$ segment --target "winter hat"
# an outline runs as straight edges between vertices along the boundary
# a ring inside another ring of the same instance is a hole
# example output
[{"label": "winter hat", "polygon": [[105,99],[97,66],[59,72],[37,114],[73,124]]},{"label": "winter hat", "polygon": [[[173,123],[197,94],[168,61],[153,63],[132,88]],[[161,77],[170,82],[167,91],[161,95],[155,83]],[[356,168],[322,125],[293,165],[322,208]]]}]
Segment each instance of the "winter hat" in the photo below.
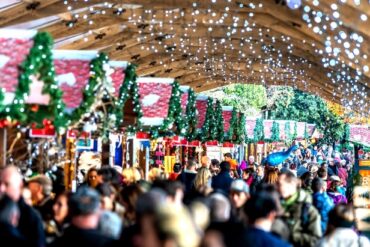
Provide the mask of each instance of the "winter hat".
[{"label": "winter hat", "polygon": [[250,191],[249,188],[248,184],[243,180],[241,179],[236,179],[238,180],[234,180],[231,184],[230,191],[244,192],[248,194],[249,194]]}]

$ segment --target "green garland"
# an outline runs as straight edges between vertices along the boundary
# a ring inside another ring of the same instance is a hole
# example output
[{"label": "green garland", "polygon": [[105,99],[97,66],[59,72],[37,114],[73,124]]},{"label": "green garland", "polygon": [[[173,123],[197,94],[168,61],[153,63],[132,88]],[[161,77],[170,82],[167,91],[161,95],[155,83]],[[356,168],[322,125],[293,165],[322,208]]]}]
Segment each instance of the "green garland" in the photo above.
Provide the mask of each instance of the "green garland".
[{"label": "green garland", "polygon": [[294,125],[294,129],[292,137],[292,140],[296,140],[298,135],[297,128],[297,122],[295,122]]},{"label": "green garland", "polygon": [[235,106],[232,111],[232,116],[230,120],[229,130],[228,132],[227,139],[233,142],[234,141],[236,140],[238,125],[238,121],[237,112],[235,108]]},{"label": "green garland", "polygon": [[254,141],[256,142],[260,141],[264,141],[265,140],[264,131],[263,119],[261,118],[260,118],[256,120],[256,124],[254,130]]},{"label": "green garland", "polygon": [[196,139],[197,135],[197,127],[198,119],[196,105],[196,97],[194,91],[190,88],[188,92],[188,97],[186,109],[186,113],[184,117],[185,126],[186,130],[186,138],[188,141],[192,141]]},{"label": "green garland", "polygon": [[246,125],[245,127],[246,120],[245,115],[244,113],[240,113],[239,116],[239,120],[238,127],[237,136],[236,140],[239,145],[247,140]]},{"label": "green garland", "polygon": [[215,121],[216,121],[215,117],[214,110],[213,98],[211,98],[209,97],[207,101],[207,107],[204,124],[203,125],[201,131],[201,136],[200,136],[202,141],[208,141],[215,140],[216,138],[216,134],[217,134]]},{"label": "green garland", "polygon": [[[134,106],[133,110],[137,115],[138,119],[140,119],[143,115],[139,99],[140,99],[138,88],[136,81],[137,78],[136,73],[136,66],[132,64],[127,66],[125,73],[125,77],[123,82],[119,90],[119,96],[115,103],[114,113],[116,117],[116,125],[119,129],[122,125],[124,120],[123,111],[124,106],[128,99],[132,98]],[[142,126],[141,125],[140,121],[137,122],[138,127],[130,126],[128,128],[128,132],[133,132]]]},{"label": "green garland", "polygon": [[221,143],[224,141],[224,134],[225,136],[224,129],[224,121],[222,107],[221,102],[218,100],[217,100],[215,108],[215,113],[216,117],[215,121],[216,127],[216,135],[214,139]]},{"label": "green garland", "polygon": [[[57,131],[66,126],[67,122],[67,117],[64,113],[65,106],[62,99],[63,93],[59,88],[55,79],[55,73],[52,52],[53,41],[50,35],[47,33],[42,32],[37,34],[33,39],[34,43],[25,61],[20,66],[21,73],[19,74],[18,81],[18,86],[15,92],[15,97],[12,105],[8,108],[6,110],[11,118],[26,124],[36,123],[39,127],[43,125],[43,120],[47,119],[52,120]],[[31,76],[39,74],[39,78],[38,79],[44,82],[42,93],[50,95],[50,103],[46,106],[37,106],[37,110],[31,108],[33,107],[25,104],[25,97],[30,94]]]},{"label": "green garland", "polygon": [[106,74],[103,68],[103,65],[108,62],[108,57],[104,54],[99,54],[98,58],[94,58],[90,63],[91,73],[88,83],[84,89],[82,99],[80,106],[73,111],[70,116],[70,122],[72,123],[80,120],[82,116],[87,113],[93,104],[96,100],[96,94],[98,87],[102,80],[105,80]]},{"label": "green garland", "polygon": [[0,91],[0,117],[2,116],[4,112],[3,112],[6,106],[3,104],[3,102],[5,98],[5,89],[1,88]]},{"label": "green garland", "polygon": [[271,130],[271,142],[276,142],[280,141],[280,127],[278,122],[274,121],[273,122]]},{"label": "green garland", "polygon": [[286,120],[284,128],[285,136],[285,141],[286,143],[290,143],[292,138],[291,132],[290,123],[291,122],[287,121]]}]

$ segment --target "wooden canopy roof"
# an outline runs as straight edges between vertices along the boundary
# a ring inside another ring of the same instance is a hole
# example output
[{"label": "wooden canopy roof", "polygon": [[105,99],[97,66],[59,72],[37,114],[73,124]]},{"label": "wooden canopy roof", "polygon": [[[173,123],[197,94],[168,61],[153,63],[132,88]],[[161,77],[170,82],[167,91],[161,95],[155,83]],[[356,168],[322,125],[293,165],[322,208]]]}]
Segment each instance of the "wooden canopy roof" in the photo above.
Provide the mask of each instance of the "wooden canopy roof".
[{"label": "wooden canopy roof", "polygon": [[296,10],[288,8],[285,0],[159,0],[67,0],[10,0],[0,3],[0,27],[24,28],[50,32],[54,38],[56,49],[71,49],[96,50],[107,53],[112,60],[123,60],[138,64],[138,76],[173,77],[184,85],[189,85],[199,92],[234,83],[252,83],[270,85],[290,85],[352,108],[367,115],[369,114],[370,76],[370,4],[366,1],[308,0]]}]

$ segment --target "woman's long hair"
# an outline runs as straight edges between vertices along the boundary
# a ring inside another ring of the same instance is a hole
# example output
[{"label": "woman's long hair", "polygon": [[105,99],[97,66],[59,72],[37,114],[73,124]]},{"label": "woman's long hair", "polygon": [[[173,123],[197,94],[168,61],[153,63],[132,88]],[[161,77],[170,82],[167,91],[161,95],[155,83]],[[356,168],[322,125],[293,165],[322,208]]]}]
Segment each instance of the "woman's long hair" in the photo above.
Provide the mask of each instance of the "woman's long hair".
[{"label": "woman's long hair", "polygon": [[198,170],[198,171],[194,181],[194,188],[198,191],[202,189],[204,187],[208,185],[209,180],[211,177],[211,173],[209,169],[205,167],[203,167]]},{"label": "woman's long hair", "polygon": [[271,184],[275,185],[277,183],[278,179],[278,175],[279,169],[277,167],[267,166],[265,168],[265,174],[263,180],[263,182],[267,184]]}]

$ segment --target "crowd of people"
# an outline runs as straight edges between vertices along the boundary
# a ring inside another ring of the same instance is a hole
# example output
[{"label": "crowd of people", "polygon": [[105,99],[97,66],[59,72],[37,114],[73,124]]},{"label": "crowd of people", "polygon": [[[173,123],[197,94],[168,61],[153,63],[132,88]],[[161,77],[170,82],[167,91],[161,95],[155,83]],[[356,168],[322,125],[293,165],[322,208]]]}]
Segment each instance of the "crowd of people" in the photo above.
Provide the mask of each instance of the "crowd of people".
[{"label": "crowd of people", "polygon": [[93,168],[87,171],[85,180],[73,194],[63,188],[63,179],[57,179],[49,174],[42,174],[26,179],[17,167],[7,166],[0,172],[0,232],[1,246],[27,246],[38,247],[51,246],[55,247],[64,246],[119,246],[168,247],[277,246],[318,247],[335,246],[370,246],[369,240],[356,230],[355,211],[346,195],[349,176],[353,163],[352,154],[348,151],[340,153],[330,148],[306,148],[300,147],[292,156],[279,166],[272,166],[265,162],[257,163],[253,156],[238,164],[229,152],[224,155],[224,160],[220,161],[203,156],[199,163],[191,159],[185,164],[175,163],[171,174],[164,174],[160,168],[154,166],[150,171],[149,180],[144,180],[141,170],[135,167],[126,168],[120,173],[112,167]]}]

